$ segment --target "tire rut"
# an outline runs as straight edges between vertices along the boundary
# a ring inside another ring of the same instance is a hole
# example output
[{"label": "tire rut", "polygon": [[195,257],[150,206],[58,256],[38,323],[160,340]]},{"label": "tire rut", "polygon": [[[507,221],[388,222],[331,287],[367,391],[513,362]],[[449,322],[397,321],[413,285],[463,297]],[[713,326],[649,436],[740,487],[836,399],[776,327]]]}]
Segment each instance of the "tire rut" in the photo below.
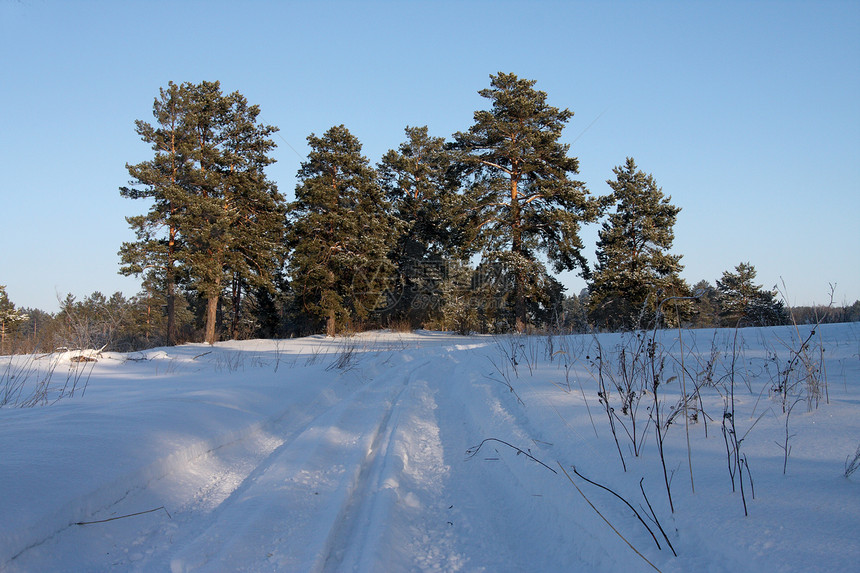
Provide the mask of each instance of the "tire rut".
[{"label": "tire rut", "polygon": [[[340,538],[349,530],[349,517],[371,472],[400,397],[408,385],[408,379],[387,373],[384,377],[368,382],[296,430],[277,448],[254,468],[237,488],[213,513],[208,525],[193,534],[177,552],[175,547],[169,567],[175,572],[215,566],[229,554],[231,559],[242,553],[244,562],[297,570],[323,570]],[[280,548],[289,539],[293,554],[285,554]],[[270,526],[267,531],[261,524]]]},{"label": "tire rut", "polygon": [[[373,486],[379,483],[379,476],[383,470],[379,465],[385,463],[393,431],[398,421],[398,407],[402,397],[409,387],[411,379],[407,378],[376,427],[370,449],[364,457],[348,495],[325,543],[324,558],[315,571],[328,572],[337,571],[343,560],[344,552],[351,547],[365,547],[368,530],[360,527],[363,520],[366,520],[375,491]],[[357,534],[363,537],[362,542],[354,544],[353,539]]]}]

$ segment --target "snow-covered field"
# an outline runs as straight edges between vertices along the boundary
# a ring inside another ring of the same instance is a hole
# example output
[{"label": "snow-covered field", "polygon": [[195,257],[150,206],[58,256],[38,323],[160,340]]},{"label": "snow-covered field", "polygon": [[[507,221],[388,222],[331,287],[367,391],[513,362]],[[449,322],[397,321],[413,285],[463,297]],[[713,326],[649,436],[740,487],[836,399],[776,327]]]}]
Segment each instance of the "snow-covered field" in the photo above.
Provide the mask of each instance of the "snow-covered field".
[{"label": "snow-covered field", "polygon": [[[653,333],[568,336],[463,337],[442,333],[368,333],[349,338],[235,342],[157,349],[125,355],[105,353],[95,362],[70,362],[74,354],[0,359],[0,400],[23,403],[41,386],[47,404],[22,409],[9,402],[0,411],[0,571],[620,571],[851,571],[860,564],[860,473],[844,476],[860,442],[860,323],[822,326],[803,347],[810,328],[682,331],[658,331],[652,359],[647,346]],[[665,479],[654,421],[657,405],[663,422],[671,418],[663,440]],[[688,418],[675,414],[686,389]],[[650,380],[662,362],[656,401]],[[613,410],[608,413],[599,399],[600,382]],[[580,476],[613,490],[634,508],[642,520],[618,497]],[[631,383],[626,409],[619,390]]]}]

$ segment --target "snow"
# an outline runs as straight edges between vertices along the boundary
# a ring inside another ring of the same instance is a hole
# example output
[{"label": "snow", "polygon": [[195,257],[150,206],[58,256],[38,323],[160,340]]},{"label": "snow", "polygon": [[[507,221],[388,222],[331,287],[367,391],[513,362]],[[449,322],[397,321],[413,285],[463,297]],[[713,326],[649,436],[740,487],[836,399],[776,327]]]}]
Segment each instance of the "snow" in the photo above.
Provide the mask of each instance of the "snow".
[{"label": "snow", "polygon": [[[820,326],[805,350],[809,371],[796,360],[791,395],[804,398],[809,378],[827,383],[817,408],[802,399],[786,418],[774,387],[811,327],[682,331],[657,331],[656,336],[667,361],[659,396],[665,414],[680,399],[682,382],[690,395],[714,355],[714,383],[699,390],[704,412],[689,422],[690,458],[683,416],[667,429],[664,451],[675,511],[670,510],[653,424],[646,425],[653,394],[644,394],[637,410],[642,451],[637,458],[619,422],[616,428],[627,471],[623,471],[606,413],[598,400],[598,356],[617,367],[619,349],[635,347],[637,333],[568,336],[463,336],[430,332],[372,332],[351,337],[194,344],[128,354],[100,353],[97,362],[73,362],[73,351],[47,357],[0,357],[0,391],[14,382],[12,371],[26,377],[23,394],[50,377],[47,404],[28,408],[0,407],[0,571],[610,571],[852,571],[860,560],[860,474],[843,476],[860,440],[860,323]],[[745,516],[740,490],[733,492],[721,424],[732,366],[736,374],[734,418],[753,480],[744,482],[749,516]],[[660,544],[620,499],[576,476],[576,472],[619,493],[640,513]],[[639,480],[677,557],[650,517]],[[68,380],[78,381],[74,394],[54,401]],[[787,417],[790,452],[783,475]],[[681,377],[681,347],[687,372]]]}]

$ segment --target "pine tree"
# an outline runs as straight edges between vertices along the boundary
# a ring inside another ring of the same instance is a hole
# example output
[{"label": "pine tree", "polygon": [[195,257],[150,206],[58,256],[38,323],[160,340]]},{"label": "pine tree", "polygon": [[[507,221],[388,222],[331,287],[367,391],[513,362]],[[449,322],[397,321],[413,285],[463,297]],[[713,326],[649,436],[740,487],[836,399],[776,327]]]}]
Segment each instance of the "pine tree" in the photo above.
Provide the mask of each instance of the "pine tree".
[{"label": "pine tree", "polygon": [[454,147],[459,153],[460,167],[469,184],[469,193],[473,206],[473,221],[485,259],[502,263],[514,274],[514,311],[517,330],[523,330],[527,322],[527,298],[535,296],[544,268],[537,258],[538,253],[545,253],[557,272],[580,267],[587,274],[587,264],[581,253],[583,247],[579,234],[580,223],[595,221],[599,210],[598,202],[590,198],[583,183],[569,178],[578,172],[578,159],[568,156],[569,146],[559,142],[562,131],[573,113],[547,105],[547,93],[533,89],[535,81],[520,79],[514,74],[491,75],[491,87],[478,93],[492,102],[492,109],[475,112],[473,126],[466,132],[456,133]]},{"label": "pine tree", "polygon": [[447,275],[450,263],[464,258],[462,251],[462,210],[460,197],[456,192],[456,184],[449,175],[451,171],[451,158],[443,138],[430,137],[426,127],[406,127],[407,140],[398,149],[387,152],[378,167],[381,185],[390,204],[392,216],[397,224],[397,239],[390,257],[397,270],[397,286],[403,294],[392,313],[396,319],[409,318],[413,327],[430,320],[434,310],[440,309],[440,288]]},{"label": "pine tree", "polygon": [[681,256],[669,254],[674,239],[673,228],[680,209],[671,205],[671,197],[665,197],[652,176],[637,169],[633,158],[627,158],[625,165],[614,168],[616,179],[607,181],[613,191],[609,198],[616,208],[602,225],[596,251],[598,263],[589,287],[589,313],[591,320],[603,327],[615,330],[635,328],[653,320],[660,300],[672,296],[686,296],[689,290],[678,276],[683,267],[680,263]]},{"label": "pine tree", "polygon": [[154,160],[127,167],[133,178],[131,186],[120,188],[124,197],[153,199],[153,205],[146,215],[127,218],[139,240],[122,245],[123,274],[155,273],[162,276],[166,289],[169,345],[175,341],[175,305],[177,277],[185,276],[190,287],[206,300],[205,341],[215,343],[218,303],[228,280],[274,289],[274,277],[283,265],[284,199],[264,174],[265,167],[275,161],[268,156],[275,145],[270,136],[277,128],[257,123],[259,108],[248,104],[239,92],[223,95],[218,81],[196,84],[169,85],[155,102],[153,112],[159,127],[139,121],[136,128],[143,140],[153,144]]},{"label": "pine tree", "polygon": [[324,322],[327,335],[336,335],[339,326],[352,317],[365,318],[385,302],[382,298],[389,292],[392,267],[387,255],[396,236],[388,214],[388,208],[375,172],[361,153],[361,143],[341,124],[330,129],[321,137],[312,134],[307,138],[312,151],[299,170],[295,201],[288,206],[290,225],[288,244],[292,250],[289,265],[293,291],[308,314]]},{"label": "pine tree", "polygon": [[227,171],[223,148],[226,137],[229,104],[221,92],[219,82],[204,81],[199,84],[183,84],[187,95],[184,104],[183,126],[187,135],[184,150],[191,163],[182,184],[186,192],[180,213],[180,233],[184,236],[185,248],[183,262],[190,280],[190,287],[206,301],[204,340],[211,344],[215,342],[218,304],[224,287],[226,249],[235,240],[229,222],[229,214],[226,209],[226,185],[222,174]]},{"label": "pine tree", "polygon": [[262,289],[274,294],[276,284],[280,281],[286,254],[284,243],[286,228],[286,203],[274,184],[265,177],[264,168],[275,161],[268,155],[275,146],[270,137],[277,129],[271,126],[257,124],[259,106],[249,106],[246,99],[237,92],[228,96],[227,122],[224,137],[221,172],[223,189],[223,210],[229,231],[224,250],[224,265],[230,280],[230,295],[232,316],[230,332],[231,338],[237,338],[241,315],[243,291]]},{"label": "pine tree", "polygon": [[734,272],[724,271],[721,279],[716,281],[721,307],[721,317],[725,324],[732,326],[741,325],[756,325],[763,326],[785,324],[787,317],[783,302],[776,299],[777,290],[767,291],[753,282],[757,273],[753,265],[748,262],[736,265]]}]

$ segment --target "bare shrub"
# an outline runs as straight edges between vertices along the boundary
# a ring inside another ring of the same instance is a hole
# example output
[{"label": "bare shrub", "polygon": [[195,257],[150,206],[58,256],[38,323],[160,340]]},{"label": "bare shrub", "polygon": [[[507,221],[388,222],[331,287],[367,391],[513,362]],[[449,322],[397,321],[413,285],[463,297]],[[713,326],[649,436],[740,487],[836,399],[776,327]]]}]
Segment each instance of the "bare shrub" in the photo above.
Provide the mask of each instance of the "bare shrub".
[{"label": "bare shrub", "polygon": [[358,355],[358,346],[353,338],[349,337],[343,339],[338,353],[334,359],[325,370],[330,371],[334,369],[344,371],[348,371],[352,369],[356,366]]},{"label": "bare shrub", "polygon": [[[57,384],[56,378],[57,370],[63,359],[63,353],[57,352],[41,356],[33,354],[24,356],[9,356],[8,361],[0,374],[0,407],[22,407],[27,408],[48,405],[65,398],[74,397],[76,393],[84,394],[95,363],[91,356],[80,353],[68,358],[69,364],[65,379]],[[84,358],[77,361],[73,358]],[[48,360],[46,365],[42,360]]]}]

